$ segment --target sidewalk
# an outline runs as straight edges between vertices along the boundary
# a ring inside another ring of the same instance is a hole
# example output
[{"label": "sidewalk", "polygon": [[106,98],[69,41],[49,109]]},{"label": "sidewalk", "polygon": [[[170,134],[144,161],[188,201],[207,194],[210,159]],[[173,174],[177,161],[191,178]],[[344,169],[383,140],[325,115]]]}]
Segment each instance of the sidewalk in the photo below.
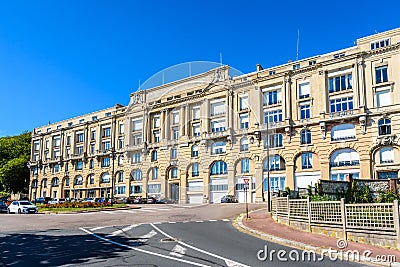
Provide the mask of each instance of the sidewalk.
[{"label": "sidewalk", "polygon": [[[273,220],[268,212],[264,209],[249,213],[249,219],[246,219],[243,214],[237,219],[237,227],[243,231],[258,237],[276,243],[287,246],[304,250],[311,250],[321,254],[323,249],[329,249],[341,251],[337,245],[338,239],[324,235],[314,234],[307,232],[298,230],[283,224],[277,223]],[[357,250],[360,254],[361,258],[364,263],[374,263],[374,265],[389,266],[400,266],[400,251],[395,249],[388,249],[384,248],[350,241],[346,241],[348,245],[343,250],[343,252],[350,250]],[[390,255],[395,255],[396,263],[382,262],[378,262],[374,259],[377,257],[386,258]],[[370,257],[371,259],[363,257],[362,256],[365,251],[371,251]],[[325,252],[327,256],[329,255]]]}]

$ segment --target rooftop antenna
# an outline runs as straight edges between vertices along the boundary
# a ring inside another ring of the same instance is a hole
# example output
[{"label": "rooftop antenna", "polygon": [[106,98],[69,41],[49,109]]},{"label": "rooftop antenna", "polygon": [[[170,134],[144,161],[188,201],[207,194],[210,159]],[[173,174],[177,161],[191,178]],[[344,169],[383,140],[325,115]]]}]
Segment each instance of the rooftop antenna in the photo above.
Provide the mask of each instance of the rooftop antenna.
[{"label": "rooftop antenna", "polygon": [[220,66],[222,66],[222,53],[220,51]]},{"label": "rooftop antenna", "polygon": [[299,32],[299,28],[298,30],[297,42],[296,53],[296,62],[298,60],[299,50],[299,34],[300,36]]}]

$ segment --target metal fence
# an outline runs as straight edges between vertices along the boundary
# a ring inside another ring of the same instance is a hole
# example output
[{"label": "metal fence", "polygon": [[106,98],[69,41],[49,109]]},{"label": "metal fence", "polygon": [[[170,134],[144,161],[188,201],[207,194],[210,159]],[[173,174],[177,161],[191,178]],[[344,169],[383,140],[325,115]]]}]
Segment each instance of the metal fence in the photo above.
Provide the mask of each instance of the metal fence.
[{"label": "metal fence", "polygon": [[392,203],[353,204],[345,204],[343,199],[340,201],[328,201],[312,202],[308,199],[289,199],[289,197],[278,197],[272,196],[272,209],[274,220],[283,220],[288,224],[295,222],[302,222],[307,224],[310,232],[313,226],[323,227],[324,225],[333,228],[339,228],[345,239],[348,232],[360,232],[368,234],[374,234],[400,237],[399,214],[399,208],[397,200]]}]

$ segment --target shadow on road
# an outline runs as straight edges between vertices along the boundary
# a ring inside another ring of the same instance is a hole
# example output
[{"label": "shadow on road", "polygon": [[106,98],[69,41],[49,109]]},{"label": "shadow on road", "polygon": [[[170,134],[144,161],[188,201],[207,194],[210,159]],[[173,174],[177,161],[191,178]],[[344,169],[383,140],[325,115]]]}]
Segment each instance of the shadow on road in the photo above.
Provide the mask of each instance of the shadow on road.
[{"label": "shadow on road", "polygon": [[[68,235],[57,230],[38,232],[30,234],[0,234],[0,266],[41,266],[80,265],[106,265],[111,259],[121,257],[121,253],[129,250],[129,248],[120,247],[100,240],[88,235],[75,232]],[[129,257],[135,257],[135,252],[130,249]]]}]

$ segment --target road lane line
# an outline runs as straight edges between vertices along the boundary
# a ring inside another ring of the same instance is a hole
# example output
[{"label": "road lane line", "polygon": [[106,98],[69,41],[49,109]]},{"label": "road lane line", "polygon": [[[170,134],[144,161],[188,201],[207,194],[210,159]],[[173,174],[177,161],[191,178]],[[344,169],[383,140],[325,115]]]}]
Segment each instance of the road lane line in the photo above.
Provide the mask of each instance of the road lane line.
[{"label": "road lane line", "polygon": [[134,250],[147,254],[160,257],[165,258],[176,261],[185,263],[196,266],[205,267],[211,267],[211,266],[198,263],[187,260],[176,258],[169,256],[153,252],[144,250],[139,248],[126,245],[113,241],[107,238],[105,238],[93,233],[86,229],[82,228],[79,229],[99,239],[116,245]]},{"label": "road lane line", "polygon": [[231,220],[227,219],[222,219],[222,221],[229,222]]},{"label": "road lane line", "polygon": [[187,249],[179,245],[176,245],[169,254],[173,256],[179,257],[180,258],[184,256],[187,250]]},{"label": "road lane line", "polygon": [[115,212],[113,211],[100,211],[100,212],[108,214],[112,214]]},{"label": "road lane line", "polygon": [[91,228],[90,231],[94,231],[99,230],[107,227],[105,226],[98,226],[100,227]]},{"label": "road lane line", "polygon": [[138,211],[132,210],[120,210],[121,212],[130,213],[135,213]]},{"label": "road lane line", "polygon": [[139,209],[142,211],[147,212],[152,212],[150,213],[155,212],[157,212],[155,210],[143,209]]},{"label": "road lane line", "polygon": [[[218,255],[201,249],[188,244],[182,241],[179,241],[178,239],[177,243],[181,245],[192,249],[200,252],[207,255],[223,260],[226,264],[235,264],[235,266],[240,267],[250,267],[250,266],[237,262],[236,262],[232,260]],[[156,226],[154,224],[150,223],[151,226],[159,232],[165,236],[172,239],[177,239],[173,237],[166,233]]]},{"label": "road lane line", "polygon": [[116,231],[106,236],[107,237],[112,237],[123,233],[130,230],[135,227],[139,225],[136,224],[132,224],[134,225],[131,225],[122,229]]},{"label": "road lane line", "polygon": [[215,222],[219,220],[211,219],[213,220],[209,220],[209,222]]}]

